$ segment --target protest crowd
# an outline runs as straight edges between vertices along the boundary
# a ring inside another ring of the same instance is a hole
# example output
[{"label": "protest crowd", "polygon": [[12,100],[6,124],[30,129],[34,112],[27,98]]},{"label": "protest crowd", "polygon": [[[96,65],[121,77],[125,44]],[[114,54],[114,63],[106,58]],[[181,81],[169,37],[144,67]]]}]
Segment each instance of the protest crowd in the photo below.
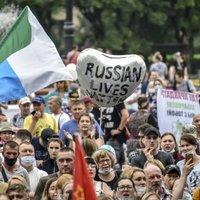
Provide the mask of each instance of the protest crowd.
[{"label": "protest crowd", "polygon": [[[158,91],[165,89],[178,92],[198,93],[190,78],[185,60],[180,52],[174,53],[174,62],[170,65],[164,63],[161,53],[157,52],[152,56],[152,61],[145,79],[137,88],[135,92],[123,102],[112,107],[102,107],[97,105],[87,96],[82,94],[78,81],[59,81],[55,83],[55,89],[44,96],[24,97],[18,101],[19,111],[9,119],[4,113],[9,103],[0,103],[0,109],[0,200],[18,199],[53,200],[69,200],[73,198],[74,171],[76,171],[75,159],[76,137],[82,145],[84,152],[84,157],[90,177],[97,199],[106,200],[176,200],[180,199],[187,200],[200,200],[200,113],[195,113],[190,116],[192,120],[190,124],[183,124],[178,140],[175,136],[170,127],[165,127],[166,132],[162,133],[159,128],[158,109],[159,100],[157,96]],[[69,54],[67,64],[72,62],[76,65],[77,50]],[[181,107],[178,114],[168,110],[168,114],[182,118]],[[167,115],[164,121],[168,120]],[[86,185],[88,180],[84,180]],[[75,199],[85,199],[80,197]]]}]

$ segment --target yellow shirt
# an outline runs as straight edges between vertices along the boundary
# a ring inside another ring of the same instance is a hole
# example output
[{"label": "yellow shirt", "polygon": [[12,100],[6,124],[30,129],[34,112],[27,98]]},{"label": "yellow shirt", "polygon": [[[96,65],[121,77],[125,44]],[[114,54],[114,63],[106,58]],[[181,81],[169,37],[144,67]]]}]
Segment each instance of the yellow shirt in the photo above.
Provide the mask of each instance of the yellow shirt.
[{"label": "yellow shirt", "polygon": [[[50,128],[54,130],[57,135],[58,131],[58,127],[57,126],[55,117],[47,113],[44,113],[43,117],[38,120],[34,128],[33,135],[33,137],[40,136],[43,129],[48,128]],[[27,129],[28,130],[32,122],[32,117],[34,116],[30,115],[25,118],[23,128]]]}]

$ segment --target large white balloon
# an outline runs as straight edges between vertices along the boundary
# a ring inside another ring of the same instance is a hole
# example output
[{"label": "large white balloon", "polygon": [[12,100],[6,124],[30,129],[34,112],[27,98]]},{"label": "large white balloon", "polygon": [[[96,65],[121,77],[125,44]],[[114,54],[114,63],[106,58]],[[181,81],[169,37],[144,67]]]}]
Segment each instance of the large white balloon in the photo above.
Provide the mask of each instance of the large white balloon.
[{"label": "large white balloon", "polygon": [[76,68],[79,82],[82,88],[86,93],[94,102],[100,106],[107,107],[111,107],[116,105],[124,101],[127,97],[131,95],[141,82],[145,76],[146,67],[145,63],[141,57],[137,55],[121,55],[117,56],[103,53],[94,49],[86,49],[79,54]]}]

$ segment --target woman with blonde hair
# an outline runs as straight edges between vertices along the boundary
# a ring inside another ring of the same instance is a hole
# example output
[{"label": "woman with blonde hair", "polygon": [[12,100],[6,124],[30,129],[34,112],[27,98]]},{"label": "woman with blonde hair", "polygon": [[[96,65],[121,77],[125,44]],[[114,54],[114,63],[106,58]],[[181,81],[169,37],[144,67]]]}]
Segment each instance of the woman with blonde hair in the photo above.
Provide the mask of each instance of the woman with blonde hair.
[{"label": "woman with blonde hair", "polygon": [[120,177],[127,177],[131,179],[134,183],[137,194],[137,196],[141,197],[145,192],[146,190],[146,179],[143,169],[136,167],[132,167],[128,169],[127,169],[124,171],[122,173]]},{"label": "woman with blonde hair", "polygon": [[58,197],[60,195],[61,197],[62,193],[62,189],[64,185],[70,182],[72,182],[73,178],[74,177],[70,174],[64,174],[60,176],[57,180],[56,187],[57,187]]},{"label": "woman with blonde hair", "polygon": [[57,179],[59,178],[55,177],[50,179],[46,182],[45,186],[42,196],[42,200],[57,200],[58,196],[56,184],[57,183]]},{"label": "woman with blonde hair", "polygon": [[26,179],[21,176],[20,176],[14,175],[16,176],[12,176],[8,181],[8,187],[15,184],[20,184],[27,187],[28,183],[27,185]]},{"label": "woman with blonde hair", "polygon": [[[96,164],[98,169],[97,172],[96,177],[95,175],[95,180],[98,181],[104,182],[113,190],[115,182],[117,181],[120,175],[119,173],[114,170],[114,166],[116,161],[116,159],[115,155],[107,150],[103,149],[98,149],[92,156]],[[104,144],[103,146],[105,146]],[[109,144],[108,146],[110,146]]]}]

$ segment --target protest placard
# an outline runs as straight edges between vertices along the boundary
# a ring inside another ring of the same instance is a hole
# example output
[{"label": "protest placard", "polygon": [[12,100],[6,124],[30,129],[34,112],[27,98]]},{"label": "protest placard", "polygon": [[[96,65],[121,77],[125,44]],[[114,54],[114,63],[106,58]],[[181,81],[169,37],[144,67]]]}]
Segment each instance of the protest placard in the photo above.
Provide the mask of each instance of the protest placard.
[{"label": "protest placard", "polygon": [[162,134],[166,132],[172,132],[175,136],[178,142],[182,132],[182,127],[187,124],[191,124],[193,119],[194,114],[200,113],[199,98],[198,94],[194,93],[190,93],[178,91],[168,90],[163,89],[158,91],[157,98],[157,109],[158,121],[159,129],[161,133]]}]

